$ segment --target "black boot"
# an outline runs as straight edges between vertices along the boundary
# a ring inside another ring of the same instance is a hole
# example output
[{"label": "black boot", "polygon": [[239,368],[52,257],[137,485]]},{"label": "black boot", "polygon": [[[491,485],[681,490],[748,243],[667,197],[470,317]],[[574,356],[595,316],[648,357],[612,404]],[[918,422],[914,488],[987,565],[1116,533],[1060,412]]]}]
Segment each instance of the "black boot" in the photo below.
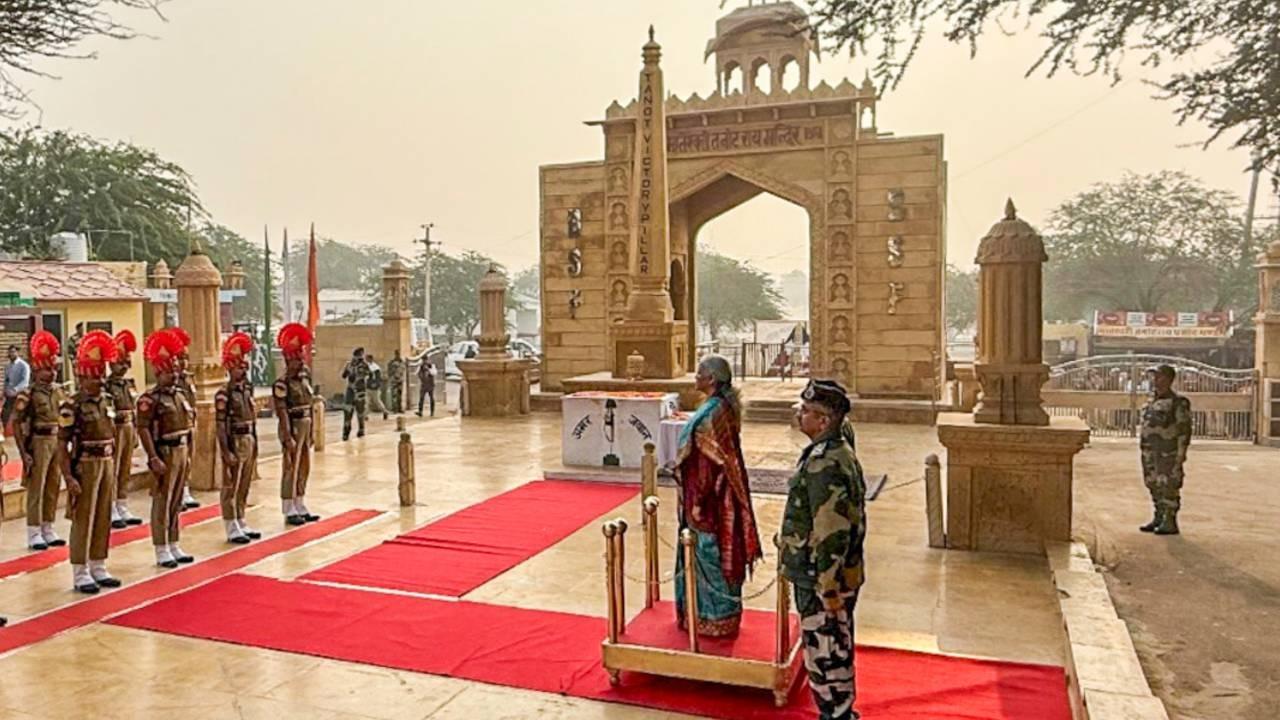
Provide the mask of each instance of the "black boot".
[{"label": "black boot", "polygon": [[1161,524],[1162,514],[1158,507],[1153,512],[1153,517],[1151,521],[1139,527],[1139,531],[1149,533],[1154,531]]},{"label": "black boot", "polygon": [[1177,522],[1177,510],[1169,510],[1164,512],[1159,526],[1155,528],[1154,533],[1157,535],[1174,535],[1181,534]]}]

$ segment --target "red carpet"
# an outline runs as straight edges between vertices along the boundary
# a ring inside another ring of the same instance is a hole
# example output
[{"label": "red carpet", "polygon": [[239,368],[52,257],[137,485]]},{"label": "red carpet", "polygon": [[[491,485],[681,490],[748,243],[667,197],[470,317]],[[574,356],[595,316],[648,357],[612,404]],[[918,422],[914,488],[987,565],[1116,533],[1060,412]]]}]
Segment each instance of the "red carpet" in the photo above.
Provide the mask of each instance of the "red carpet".
[{"label": "red carpet", "polygon": [[8,626],[0,631],[0,654],[47,639],[55,634],[87,625],[158,599],[190,588],[218,577],[241,569],[272,555],[295,549],[307,543],[363,522],[381,513],[369,510],[352,510],[344,513],[261,540],[175,570],[165,571],[151,579],[126,585],[122,589],[109,590],[92,597]]},{"label": "red carpet", "polygon": [[[611,687],[600,663],[600,644],[606,631],[603,618],[362,591],[243,575],[232,575],[110,620],[116,625],[452,677],[519,688],[734,720],[810,720],[816,716],[804,682],[797,683],[789,707],[774,710],[770,693],[626,673],[619,688]],[[876,648],[859,648],[857,658],[860,695],[857,705],[866,717],[882,720],[1070,720],[1063,668],[972,660]],[[760,616],[743,622],[771,623],[770,615],[748,612]]]},{"label": "red carpet", "polygon": [[[69,547],[62,546],[40,551],[32,552],[0,563],[0,579],[23,573],[44,569],[69,560]],[[111,531],[109,544],[112,548],[137,540],[150,537],[149,523]],[[180,524],[184,528],[221,515],[219,505],[210,505],[183,512],[180,516]]]},{"label": "red carpet", "polygon": [[389,589],[444,596],[459,597],[564,539],[594,519],[637,495],[637,487],[573,481],[535,481],[494,497],[303,576],[304,580]]}]

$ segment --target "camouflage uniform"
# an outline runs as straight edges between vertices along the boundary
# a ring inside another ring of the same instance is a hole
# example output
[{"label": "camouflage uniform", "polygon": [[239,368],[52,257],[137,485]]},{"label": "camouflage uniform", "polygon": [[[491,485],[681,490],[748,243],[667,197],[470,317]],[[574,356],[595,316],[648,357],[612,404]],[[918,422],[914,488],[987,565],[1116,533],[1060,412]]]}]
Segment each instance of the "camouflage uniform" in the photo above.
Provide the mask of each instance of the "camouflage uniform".
[{"label": "camouflage uniform", "polygon": [[1176,532],[1176,517],[1180,507],[1180,493],[1184,476],[1183,468],[1192,433],[1191,404],[1187,398],[1171,391],[1166,396],[1153,396],[1141,413],[1140,446],[1144,482],[1151,495],[1156,515],[1151,526],[1159,533],[1162,527],[1169,532]]},{"label": "camouflage uniform", "polygon": [[396,357],[388,362],[387,371],[389,396],[391,412],[399,414],[404,412],[404,390],[406,365],[403,359]]},{"label": "camouflage uniform", "polygon": [[358,428],[357,437],[363,437],[365,433],[365,425],[367,417],[367,395],[368,385],[372,374],[369,365],[363,358],[357,358],[353,357],[343,369],[342,376],[347,382],[344,400],[343,440],[348,440],[351,430],[353,412],[356,416],[358,421]]},{"label": "camouflage uniform", "polygon": [[865,514],[865,487],[860,464],[838,425],[817,439],[802,453],[796,474],[791,479],[781,534],[781,572],[794,586],[797,612],[800,616],[806,668],[821,720],[848,720],[859,717],[853,709],[856,692],[854,681],[854,611],[859,590],[863,582],[863,545],[866,531]]}]

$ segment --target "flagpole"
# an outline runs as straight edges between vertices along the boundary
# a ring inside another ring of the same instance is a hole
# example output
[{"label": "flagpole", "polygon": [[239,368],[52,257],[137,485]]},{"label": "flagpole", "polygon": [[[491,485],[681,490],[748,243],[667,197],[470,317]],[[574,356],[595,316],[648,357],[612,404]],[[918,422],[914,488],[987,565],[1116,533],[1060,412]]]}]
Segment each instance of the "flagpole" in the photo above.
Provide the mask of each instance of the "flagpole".
[{"label": "flagpole", "polygon": [[263,384],[268,384],[274,382],[274,367],[272,351],[273,343],[271,324],[273,309],[271,298],[271,260],[268,228],[264,224],[264,286],[263,309],[263,329],[261,341],[261,351],[265,353],[266,361],[263,375],[260,379]]},{"label": "flagpole", "polygon": [[283,311],[283,322],[287,323],[293,321],[293,310],[291,290],[290,255],[287,226],[283,231],[283,239],[281,259],[282,265],[282,283],[281,292]]},{"label": "flagpole", "polygon": [[318,296],[319,288],[317,251],[314,221],[310,228],[310,239],[308,253],[308,302],[307,325],[313,336],[320,321],[320,310]]}]

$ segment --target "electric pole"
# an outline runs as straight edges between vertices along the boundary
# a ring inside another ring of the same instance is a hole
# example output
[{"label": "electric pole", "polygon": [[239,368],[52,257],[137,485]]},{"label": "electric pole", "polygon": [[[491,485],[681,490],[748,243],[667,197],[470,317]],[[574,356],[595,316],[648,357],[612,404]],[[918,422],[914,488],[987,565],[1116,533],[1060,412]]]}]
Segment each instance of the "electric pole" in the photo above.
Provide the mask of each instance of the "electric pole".
[{"label": "electric pole", "polygon": [[431,317],[431,280],[432,246],[440,244],[431,242],[430,235],[435,223],[427,223],[420,226],[424,231],[424,238],[415,240],[415,242],[422,242],[425,248],[424,271],[424,306],[423,310],[426,327],[426,343],[428,347],[432,346],[433,340],[430,323]]}]

